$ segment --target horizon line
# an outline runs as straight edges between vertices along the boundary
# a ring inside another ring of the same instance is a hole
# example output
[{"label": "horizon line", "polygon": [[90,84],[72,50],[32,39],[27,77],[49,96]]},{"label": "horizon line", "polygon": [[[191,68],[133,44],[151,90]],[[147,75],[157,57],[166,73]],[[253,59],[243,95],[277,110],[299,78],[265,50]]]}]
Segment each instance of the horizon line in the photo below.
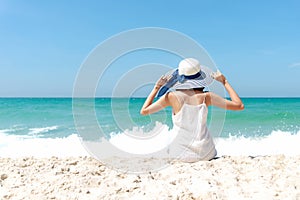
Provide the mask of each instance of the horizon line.
[{"label": "horizon line", "polygon": [[[11,98],[45,98],[67,98],[71,99],[74,98],[81,98],[85,99],[89,98],[147,98],[147,96],[139,96],[125,97],[127,96],[121,97],[123,96],[118,97],[104,96],[86,97],[81,97],[63,96],[0,96],[0,99]],[[240,96],[240,98],[300,98],[300,96]],[[224,97],[227,98],[229,97]]]}]

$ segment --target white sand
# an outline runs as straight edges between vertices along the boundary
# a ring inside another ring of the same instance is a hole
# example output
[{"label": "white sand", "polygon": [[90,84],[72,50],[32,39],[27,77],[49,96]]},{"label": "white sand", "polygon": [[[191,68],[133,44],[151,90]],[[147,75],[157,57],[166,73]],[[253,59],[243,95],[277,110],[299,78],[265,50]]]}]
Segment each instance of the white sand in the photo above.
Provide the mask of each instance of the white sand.
[{"label": "white sand", "polygon": [[277,155],[279,156],[266,156],[253,158],[244,156],[238,157],[224,157],[211,161],[204,161],[191,164],[187,163],[175,163],[168,167],[157,172],[141,174],[124,174],[108,168],[93,158],[87,157],[63,158],[19,158],[15,159],[9,158],[0,158],[0,199],[129,199],[240,199],[300,199],[300,156],[288,157]]}]

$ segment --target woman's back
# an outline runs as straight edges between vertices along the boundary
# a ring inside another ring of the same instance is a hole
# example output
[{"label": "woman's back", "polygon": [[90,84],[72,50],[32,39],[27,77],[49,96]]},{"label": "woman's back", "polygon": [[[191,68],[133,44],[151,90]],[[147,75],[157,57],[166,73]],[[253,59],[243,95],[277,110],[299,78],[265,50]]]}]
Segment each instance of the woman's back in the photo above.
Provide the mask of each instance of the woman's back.
[{"label": "woman's back", "polygon": [[205,103],[206,97],[206,93],[201,92],[203,91],[193,90],[180,90],[169,93],[169,97],[170,103],[173,109],[173,114],[177,114],[181,109],[184,104],[192,105],[196,106]]},{"label": "woman's back", "polygon": [[216,154],[215,146],[206,126],[207,113],[208,113],[207,107],[205,103],[205,93],[202,93],[190,91],[176,91],[170,96],[174,96],[177,98],[175,99],[171,97],[170,101],[175,101],[174,104],[177,104],[178,108],[181,108],[176,112],[175,110],[172,116],[173,124],[173,129],[177,134],[176,140],[173,147],[175,148],[180,160],[187,162],[194,162],[200,160],[209,160],[213,158]]}]

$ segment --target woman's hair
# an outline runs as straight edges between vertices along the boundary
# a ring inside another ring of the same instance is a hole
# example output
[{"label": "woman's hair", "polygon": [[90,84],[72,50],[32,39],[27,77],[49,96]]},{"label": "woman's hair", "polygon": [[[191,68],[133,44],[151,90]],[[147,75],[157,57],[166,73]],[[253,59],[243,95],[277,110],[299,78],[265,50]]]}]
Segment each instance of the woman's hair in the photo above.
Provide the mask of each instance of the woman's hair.
[{"label": "woman's hair", "polygon": [[[202,87],[198,87],[200,88],[193,88],[187,90],[192,90],[203,92],[208,92],[203,90],[206,88]],[[188,89],[175,89],[180,91],[181,90],[186,90]]]},{"label": "woman's hair", "polygon": [[204,88],[205,87],[202,87],[198,88],[191,88],[194,90],[203,92]]}]

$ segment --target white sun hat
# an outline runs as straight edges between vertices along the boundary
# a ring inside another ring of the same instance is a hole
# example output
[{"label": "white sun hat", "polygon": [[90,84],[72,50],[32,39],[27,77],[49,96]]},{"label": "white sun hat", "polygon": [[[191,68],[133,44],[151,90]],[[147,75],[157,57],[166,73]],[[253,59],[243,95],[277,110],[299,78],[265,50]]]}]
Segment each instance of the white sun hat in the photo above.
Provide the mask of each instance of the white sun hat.
[{"label": "white sun hat", "polygon": [[168,82],[161,88],[158,94],[158,98],[165,94],[168,90],[173,89],[189,89],[202,88],[206,87],[212,83],[213,79],[211,75],[213,71],[211,69],[200,64],[198,60],[194,58],[186,58],[179,63],[178,69],[177,69],[172,72],[172,76]]}]

